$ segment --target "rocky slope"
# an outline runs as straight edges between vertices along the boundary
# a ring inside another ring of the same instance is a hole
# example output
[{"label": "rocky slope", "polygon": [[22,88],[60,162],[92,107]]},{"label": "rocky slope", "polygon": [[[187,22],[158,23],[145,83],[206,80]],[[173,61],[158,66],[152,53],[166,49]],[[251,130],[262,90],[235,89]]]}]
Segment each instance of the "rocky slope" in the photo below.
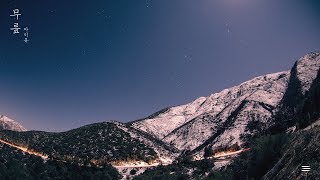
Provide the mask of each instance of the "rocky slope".
[{"label": "rocky slope", "polygon": [[[317,106],[319,95],[316,95],[320,92],[319,90],[320,74],[319,76],[320,60],[320,52],[313,52],[315,53],[310,53],[301,58],[296,62],[291,70],[288,86],[286,90],[285,94],[278,107],[279,109],[276,114],[274,118],[275,119],[274,124],[272,130],[273,133],[277,133],[285,130],[290,127],[297,126],[301,125],[300,129],[304,127],[309,123],[316,120],[319,115],[318,111]],[[301,120],[309,121],[302,124]],[[308,120],[303,116],[307,115]],[[310,111],[309,116],[306,111]]]},{"label": "rocky slope", "polygon": [[[265,175],[263,179],[319,179],[320,175],[320,128],[319,126],[307,130],[295,133],[293,138],[290,142],[288,146],[289,148],[284,153],[281,158],[271,170]],[[311,166],[311,171],[307,173],[301,171],[301,166]]]},{"label": "rocky slope", "polygon": [[[317,51],[306,55],[298,60],[290,71],[286,71],[278,73],[270,74],[258,77],[234,87],[219,92],[206,97],[201,97],[188,104],[167,108],[160,111],[146,118],[129,123],[130,126],[145,132],[174,146],[182,151],[188,149],[195,153],[201,153],[204,147],[212,144],[214,148],[229,146],[236,144],[240,146],[245,144],[249,138],[263,132],[265,132],[279,123],[286,124],[279,117],[286,117],[278,111],[287,112],[283,109],[291,109],[305,99],[314,85],[312,85],[317,76],[320,65],[320,55]],[[283,131],[295,124],[291,123],[282,128]]]},{"label": "rocky slope", "polygon": [[[277,73],[258,77],[234,87],[222,91],[211,95],[207,97],[201,97],[190,103],[185,105],[173,107],[159,113],[155,116],[141,120],[132,123],[132,127],[136,128],[151,134],[160,139],[176,147],[181,150],[188,149],[192,150],[204,143],[209,138],[215,135],[216,146],[237,143],[241,144],[240,136],[246,132],[247,126],[251,121],[259,121],[262,126],[267,126],[268,121],[274,112],[273,111],[280,101],[286,89],[289,76],[289,72],[288,71]],[[255,132],[247,131],[248,135]]]},{"label": "rocky slope", "polygon": [[170,163],[179,155],[179,151],[174,147],[156,138],[155,138],[147,133],[141,131],[133,128],[123,123],[117,122],[112,122],[117,125],[117,127],[126,132],[133,138],[138,140],[154,150],[161,161],[162,163],[166,164]]},{"label": "rocky slope", "polygon": [[0,115],[0,130],[6,130],[21,131],[26,131],[26,128],[25,128],[20,124],[9,118],[3,115]]},{"label": "rocky slope", "polygon": [[[214,143],[214,147],[223,146],[227,146],[238,143],[240,145],[243,143],[240,137],[249,134],[253,134],[254,132],[247,129],[248,124],[258,120],[261,125],[261,128],[268,127],[269,121],[277,104],[281,98],[285,89],[288,72],[280,72],[282,73],[271,74],[259,77],[235,87],[228,89],[217,96],[224,99],[223,105],[223,109],[219,111],[209,111],[195,118],[185,125],[180,127],[163,139],[166,141],[175,144],[179,149],[186,148],[192,150],[201,145],[208,139],[211,138]],[[215,101],[215,98],[209,98],[208,101]],[[196,131],[198,137],[193,137]],[[199,128],[203,128],[203,130],[199,132]]]}]

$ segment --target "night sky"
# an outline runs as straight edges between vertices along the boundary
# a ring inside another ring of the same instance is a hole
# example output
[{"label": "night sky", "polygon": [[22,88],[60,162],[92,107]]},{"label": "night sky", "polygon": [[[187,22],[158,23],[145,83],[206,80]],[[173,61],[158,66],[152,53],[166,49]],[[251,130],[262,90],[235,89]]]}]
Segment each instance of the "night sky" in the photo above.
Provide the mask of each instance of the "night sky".
[{"label": "night sky", "polygon": [[[290,69],[295,60],[306,53],[320,49],[320,6],[318,0],[164,0],[93,0],[87,1],[63,0],[2,0],[0,6],[0,113],[16,120],[29,129],[51,131],[63,131],[91,123],[112,120],[126,122],[144,117],[165,107],[187,103],[200,96],[205,96],[248,80],[256,76]],[[22,29],[19,34],[14,34],[10,29],[16,21]],[[28,27],[29,43],[23,41],[23,27]],[[15,8],[19,8],[21,15],[18,20],[10,16]]]}]

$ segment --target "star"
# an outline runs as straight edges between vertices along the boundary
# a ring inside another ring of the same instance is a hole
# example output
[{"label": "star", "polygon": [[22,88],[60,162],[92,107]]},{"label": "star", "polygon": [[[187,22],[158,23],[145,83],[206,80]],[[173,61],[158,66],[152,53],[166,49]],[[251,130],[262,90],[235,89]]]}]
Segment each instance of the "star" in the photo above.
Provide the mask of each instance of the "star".
[{"label": "star", "polygon": [[80,39],[80,34],[76,33],[75,32],[72,36],[73,39],[78,40]]},{"label": "star", "polygon": [[230,33],[231,31],[231,29],[229,23],[225,23],[226,29],[227,29],[227,33]]},{"label": "star", "polygon": [[192,55],[185,54],[184,57],[185,60],[188,61],[192,61]]},{"label": "star", "polygon": [[83,51],[82,49],[82,55],[86,55],[87,52],[85,48]]},{"label": "star", "polygon": [[48,9],[48,12],[50,15],[51,16],[55,15],[56,11],[55,9]]},{"label": "star", "polygon": [[147,0],[145,1],[146,7],[147,8],[151,8],[151,0]]},{"label": "star", "polygon": [[179,80],[177,83],[177,87],[182,88],[183,86],[183,85]]}]

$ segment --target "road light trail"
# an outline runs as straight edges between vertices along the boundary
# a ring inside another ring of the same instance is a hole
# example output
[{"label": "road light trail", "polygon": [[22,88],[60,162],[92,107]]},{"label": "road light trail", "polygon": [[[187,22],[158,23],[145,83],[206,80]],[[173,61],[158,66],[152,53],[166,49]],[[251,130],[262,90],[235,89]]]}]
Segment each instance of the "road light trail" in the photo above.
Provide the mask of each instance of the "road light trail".
[{"label": "road light trail", "polygon": [[40,153],[29,150],[28,149],[28,148],[16,145],[6,141],[0,139],[0,142],[9,146],[13,147],[22,151],[26,153],[34,155],[42,158],[46,160],[47,158],[48,160],[48,156],[46,155],[44,155]]}]

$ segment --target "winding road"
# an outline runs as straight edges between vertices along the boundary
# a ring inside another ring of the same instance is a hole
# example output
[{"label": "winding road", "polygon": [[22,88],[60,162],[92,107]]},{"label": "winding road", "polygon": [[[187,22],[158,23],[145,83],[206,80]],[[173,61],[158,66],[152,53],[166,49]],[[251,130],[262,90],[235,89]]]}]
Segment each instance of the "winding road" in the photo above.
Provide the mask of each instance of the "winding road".
[{"label": "winding road", "polygon": [[[4,140],[1,140],[0,138],[0,143],[2,143],[20,150],[26,153],[34,155],[40,157],[45,160],[49,159],[48,158],[48,156],[40,153],[29,150],[28,149],[28,148],[16,145]],[[225,159],[239,154],[246,151],[250,150],[250,148],[243,148],[245,149],[238,150],[238,151],[222,153],[218,155],[212,156],[211,159],[213,158],[214,159],[217,161],[222,160],[227,160]],[[119,166],[113,165],[114,167],[118,169],[127,168],[138,168],[153,167],[161,165],[159,164],[161,163],[153,163],[155,164],[141,165],[125,165]],[[164,165],[165,166],[169,164],[161,164]],[[197,159],[200,160],[202,159]]]}]

